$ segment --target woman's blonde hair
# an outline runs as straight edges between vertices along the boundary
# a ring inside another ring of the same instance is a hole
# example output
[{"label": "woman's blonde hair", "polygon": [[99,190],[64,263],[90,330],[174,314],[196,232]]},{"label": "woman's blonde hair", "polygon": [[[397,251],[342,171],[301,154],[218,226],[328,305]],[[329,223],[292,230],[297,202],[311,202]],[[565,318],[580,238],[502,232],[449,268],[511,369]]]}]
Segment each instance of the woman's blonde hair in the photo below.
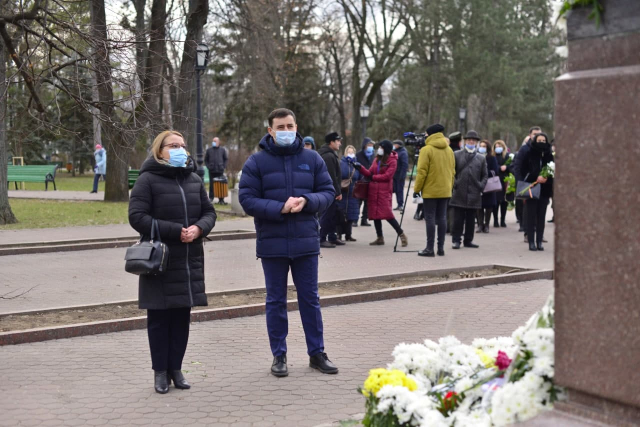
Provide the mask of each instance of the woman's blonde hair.
[{"label": "woman's blonde hair", "polygon": [[[492,152],[493,150],[493,155],[496,156],[500,155],[503,157],[505,157],[507,153],[507,148],[506,143],[502,140],[497,140],[493,143]],[[496,154],[495,149],[497,145],[502,145],[503,149],[503,152],[500,154]]]},{"label": "woman's blonde hair", "polygon": [[346,146],[344,150],[344,154],[346,155],[348,150],[352,149],[355,155],[357,152],[356,148],[352,145],[347,145],[349,146]]},{"label": "woman's blonde hair", "polygon": [[181,137],[184,142],[184,138],[182,134],[176,131],[170,130],[166,130],[157,135],[153,142],[151,146],[150,153],[155,159],[158,163],[168,163],[162,158],[161,153],[162,149],[162,145],[167,137],[171,135],[175,135]]}]

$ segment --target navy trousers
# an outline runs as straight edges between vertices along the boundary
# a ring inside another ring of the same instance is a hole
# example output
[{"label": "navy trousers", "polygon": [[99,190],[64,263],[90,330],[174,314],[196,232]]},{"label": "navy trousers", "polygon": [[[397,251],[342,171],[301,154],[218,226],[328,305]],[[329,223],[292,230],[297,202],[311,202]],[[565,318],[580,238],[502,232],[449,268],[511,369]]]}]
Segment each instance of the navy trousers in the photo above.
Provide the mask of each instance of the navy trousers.
[{"label": "navy trousers", "polygon": [[321,228],[320,233],[320,240],[323,241],[328,240],[334,243],[337,239],[336,231],[337,225],[337,202],[335,199],[330,206],[322,214],[320,220],[320,224]]},{"label": "navy trousers", "polygon": [[393,182],[393,192],[396,193],[396,198],[398,207],[402,207],[404,204],[404,195],[405,179],[395,179],[394,177]]},{"label": "navy trousers", "polygon": [[106,179],[106,175],[97,173],[95,174],[94,175],[93,187],[92,191],[95,192],[99,191],[98,190],[98,183],[101,176],[105,179]]},{"label": "navy trousers", "polygon": [[287,301],[287,280],[290,269],[297,292],[298,304],[303,326],[309,357],[324,351],[323,325],[318,292],[318,255],[312,255],[293,259],[280,257],[276,258],[263,258],[262,262],[266,285],[267,294],[266,301],[266,319],[271,351],[274,356],[279,356],[287,353],[286,339],[288,332]]}]

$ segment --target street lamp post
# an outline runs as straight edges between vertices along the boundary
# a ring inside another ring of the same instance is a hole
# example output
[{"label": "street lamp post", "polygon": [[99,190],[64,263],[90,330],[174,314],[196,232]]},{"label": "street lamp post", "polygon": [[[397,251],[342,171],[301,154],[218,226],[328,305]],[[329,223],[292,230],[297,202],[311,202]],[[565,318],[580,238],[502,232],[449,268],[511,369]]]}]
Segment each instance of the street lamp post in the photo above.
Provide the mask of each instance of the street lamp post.
[{"label": "street lamp post", "polygon": [[367,105],[362,105],[360,108],[360,116],[363,124],[362,129],[362,137],[363,141],[366,136],[366,126],[370,111],[370,107]]},{"label": "street lamp post", "polygon": [[466,124],[466,112],[467,114],[466,108],[462,108],[462,106],[459,110],[459,124],[460,132],[464,137],[464,126],[462,125]]},{"label": "street lamp post", "polygon": [[197,112],[196,129],[196,151],[197,173],[201,178],[204,181],[205,172],[203,166],[204,159],[202,133],[202,122],[201,99],[201,90],[200,77],[205,71],[207,66],[209,55],[209,50],[208,46],[202,43],[199,43],[196,48],[196,58],[195,69],[197,84],[197,104],[196,108]]}]

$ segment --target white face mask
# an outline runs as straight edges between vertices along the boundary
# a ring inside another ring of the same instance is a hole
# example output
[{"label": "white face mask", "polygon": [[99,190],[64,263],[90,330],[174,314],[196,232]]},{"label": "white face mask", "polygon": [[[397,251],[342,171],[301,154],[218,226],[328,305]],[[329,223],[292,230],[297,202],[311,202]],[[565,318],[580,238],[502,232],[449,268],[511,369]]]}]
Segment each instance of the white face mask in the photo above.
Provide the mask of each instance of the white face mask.
[{"label": "white face mask", "polygon": [[351,159],[355,158],[355,154],[351,153],[348,153],[347,156],[349,158],[353,158]]},{"label": "white face mask", "polygon": [[380,147],[379,149],[378,147],[377,153],[379,156],[383,156],[384,154],[384,149]]}]

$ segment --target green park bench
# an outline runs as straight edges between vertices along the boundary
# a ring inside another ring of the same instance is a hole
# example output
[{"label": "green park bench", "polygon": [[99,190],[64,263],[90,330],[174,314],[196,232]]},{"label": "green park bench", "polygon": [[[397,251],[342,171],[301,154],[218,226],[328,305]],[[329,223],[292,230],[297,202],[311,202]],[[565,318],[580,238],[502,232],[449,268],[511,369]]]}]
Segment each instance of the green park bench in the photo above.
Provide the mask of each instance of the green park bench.
[{"label": "green park bench", "polygon": [[18,189],[18,182],[40,182],[45,183],[45,190],[48,190],[48,183],[52,182],[54,186],[54,190],[57,190],[55,182],[55,178],[57,167],[56,163],[52,165],[26,165],[22,166],[18,165],[8,165],[8,175],[7,184],[14,181],[16,190]]},{"label": "green park bench", "polygon": [[[134,185],[136,181],[139,176],[139,170],[135,169],[132,169],[128,171],[128,183],[129,189],[133,188]],[[205,166],[204,170],[205,172],[205,176],[204,183],[207,184],[209,183],[209,172],[207,168]]]}]

